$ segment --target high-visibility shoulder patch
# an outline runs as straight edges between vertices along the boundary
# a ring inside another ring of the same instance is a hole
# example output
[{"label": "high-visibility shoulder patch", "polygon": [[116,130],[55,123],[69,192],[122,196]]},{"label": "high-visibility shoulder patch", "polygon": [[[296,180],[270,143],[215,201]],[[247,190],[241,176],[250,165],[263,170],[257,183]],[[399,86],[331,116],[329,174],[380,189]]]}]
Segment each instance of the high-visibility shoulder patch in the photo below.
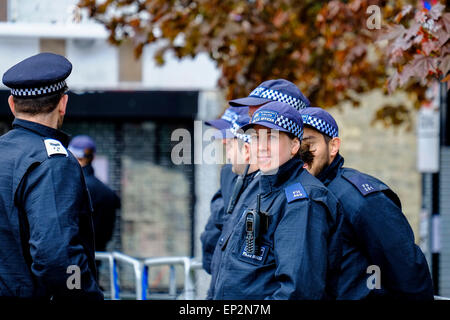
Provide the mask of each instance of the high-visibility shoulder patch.
[{"label": "high-visibility shoulder patch", "polygon": [[285,188],[285,192],[288,203],[292,202],[296,200],[301,199],[308,198],[308,195],[303,187],[301,183],[295,183]]},{"label": "high-visibility shoulder patch", "polygon": [[68,156],[68,152],[67,151],[60,141],[53,139],[44,139],[44,142],[48,156],[51,157],[51,156],[59,154],[64,155],[67,157]]}]

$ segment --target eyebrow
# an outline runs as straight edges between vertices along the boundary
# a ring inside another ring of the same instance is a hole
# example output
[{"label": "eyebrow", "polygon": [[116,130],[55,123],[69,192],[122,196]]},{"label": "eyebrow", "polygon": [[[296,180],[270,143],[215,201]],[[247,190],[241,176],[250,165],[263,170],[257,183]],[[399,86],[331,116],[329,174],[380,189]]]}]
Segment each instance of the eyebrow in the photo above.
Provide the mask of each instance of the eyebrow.
[{"label": "eyebrow", "polygon": [[314,136],[306,136],[305,138],[304,136],[302,140],[309,140],[316,139],[316,137]]}]

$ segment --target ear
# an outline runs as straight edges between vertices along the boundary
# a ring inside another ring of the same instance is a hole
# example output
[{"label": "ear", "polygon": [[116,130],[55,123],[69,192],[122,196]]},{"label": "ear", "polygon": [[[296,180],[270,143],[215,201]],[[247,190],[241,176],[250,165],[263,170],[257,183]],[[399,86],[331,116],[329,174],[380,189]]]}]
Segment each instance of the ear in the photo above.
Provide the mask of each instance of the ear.
[{"label": "ear", "polygon": [[16,116],[15,110],[15,106],[13,97],[11,94],[8,99],[8,102],[10,109],[14,116]]},{"label": "ear", "polygon": [[60,100],[57,108],[60,115],[65,115],[66,111],[67,104],[68,100],[68,95],[66,94],[64,94]]},{"label": "ear", "polygon": [[251,151],[250,144],[246,142],[246,144],[245,142],[243,147],[244,155],[244,160],[248,163],[250,163]]},{"label": "ear", "polygon": [[296,138],[292,140],[291,149],[291,155],[294,156],[297,154],[301,146],[300,140],[297,138]]},{"label": "ear", "polygon": [[331,140],[330,139],[329,146],[329,151],[330,155],[334,160],[334,158],[337,154],[339,151],[341,143],[341,141],[339,137],[336,137]]}]

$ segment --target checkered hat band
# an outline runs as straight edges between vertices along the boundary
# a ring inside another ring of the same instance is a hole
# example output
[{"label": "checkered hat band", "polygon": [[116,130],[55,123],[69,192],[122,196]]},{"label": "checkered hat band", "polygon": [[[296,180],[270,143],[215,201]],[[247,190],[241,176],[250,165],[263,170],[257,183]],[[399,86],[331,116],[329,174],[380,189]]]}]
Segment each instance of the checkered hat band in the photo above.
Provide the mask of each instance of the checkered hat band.
[{"label": "checkered hat band", "polygon": [[291,96],[272,89],[268,89],[263,91],[261,90],[254,90],[250,96],[251,96],[268,99],[275,101],[282,102],[290,105],[298,110],[303,109],[307,107],[304,101],[301,100]]},{"label": "checkered hat band", "polygon": [[14,96],[22,97],[39,96],[52,93],[59,91],[64,88],[66,84],[65,80],[60,82],[46,86],[37,88],[12,88],[10,93]]},{"label": "checkered hat band", "polygon": [[287,130],[293,134],[301,140],[303,137],[303,128],[296,123],[289,119],[281,115],[278,115],[274,123],[274,124]]},{"label": "checkered hat band", "polygon": [[239,116],[237,113],[228,110],[227,109],[223,115],[222,115],[221,119],[222,119],[229,122],[233,122],[237,120]]},{"label": "checkered hat band", "polygon": [[251,138],[250,135],[248,135],[238,132],[240,128],[240,127],[235,121],[234,123],[233,121],[232,126],[230,129],[231,133],[237,137],[239,139],[244,141],[245,142],[250,143]]},{"label": "checkered hat band", "polygon": [[333,138],[338,136],[338,130],[332,126],[328,123],[321,119],[317,118],[313,116],[307,115],[308,116],[303,116],[303,121],[304,125],[308,125],[314,128],[320,132],[329,136]]}]

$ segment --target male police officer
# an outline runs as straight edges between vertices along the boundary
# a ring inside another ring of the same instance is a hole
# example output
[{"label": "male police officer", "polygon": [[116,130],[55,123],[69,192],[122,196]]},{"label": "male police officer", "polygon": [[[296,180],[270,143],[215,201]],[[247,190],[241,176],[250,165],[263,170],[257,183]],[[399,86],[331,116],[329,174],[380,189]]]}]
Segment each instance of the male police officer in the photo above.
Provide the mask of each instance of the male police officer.
[{"label": "male police officer", "polygon": [[257,173],[256,163],[250,164],[249,144],[249,137],[239,132],[238,129],[249,122],[248,112],[248,108],[243,108],[229,107],[225,112],[220,119],[214,119],[204,123],[219,130],[217,136],[226,146],[226,156],[230,164],[226,164],[222,167],[220,175],[220,188],[212,198],[210,208],[211,214],[201,236],[203,251],[202,257],[203,263],[203,268],[209,273],[211,272],[210,268],[212,256],[219,237],[222,231],[223,224],[229,216],[240,195]]},{"label": "male police officer", "polygon": [[72,66],[68,60],[61,56],[49,53],[42,53],[26,59],[12,67],[3,76],[3,83],[11,89],[11,95],[8,100],[11,110],[15,117],[12,130],[0,137],[0,233],[0,296],[5,297],[56,299],[76,298],[85,299],[103,299],[103,295],[97,286],[90,199],[80,166],[71,153],[66,150],[69,136],[58,130],[62,124],[68,98],[65,92],[67,87],[65,81],[71,72]]},{"label": "male police officer", "polygon": [[[387,185],[373,177],[355,170],[343,167],[344,159],[339,153],[340,141],[338,137],[338,127],[332,116],[322,108],[307,108],[300,111],[305,127],[303,141],[315,157],[308,170],[326,185],[330,191],[334,193],[343,206],[345,221],[342,234],[344,241],[342,266],[338,287],[340,299],[388,298],[419,299],[433,299],[432,283],[426,259],[420,249],[414,244],[414,236],[409,224],[402,212],[399,198]],[[381,288],[376,287],[381,281]]]},{"label": "male police officer", "polygon": [[91,197],[93,209],[93,220],[95,239],[95,251],[106,251],[107,244],[111,239],[113,234],[117,209],[121,207],[120,198],[110,188],[96,177],[94,173],[94,169],[92,165],[96,151],[96,145],[93,139],[86,135],[80,135],[75,137],[71,140],[68,148],[77,159],[82,168],[88,189]]}]

